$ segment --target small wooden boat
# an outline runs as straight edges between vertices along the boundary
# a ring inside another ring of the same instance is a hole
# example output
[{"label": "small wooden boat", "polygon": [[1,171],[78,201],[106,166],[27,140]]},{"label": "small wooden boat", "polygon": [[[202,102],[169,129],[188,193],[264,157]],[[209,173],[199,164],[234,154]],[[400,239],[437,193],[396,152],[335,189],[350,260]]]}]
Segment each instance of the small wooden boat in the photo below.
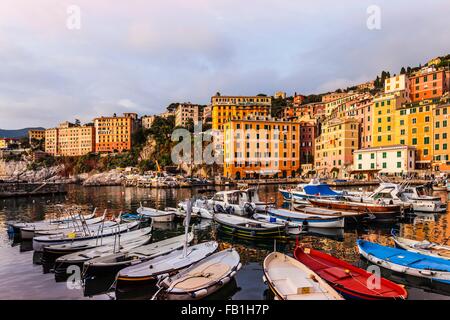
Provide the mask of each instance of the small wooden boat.
[{"label": "small wooden boat", "polygon": [[398,273],[424,278],[434,281],[450,284],[450,261],[446,259],[438,258],[431,256],[396,248],[389,247],[363,240],[357,240],[357,243],[360,254],[366,259],[372,263]]},{"label": "small wooden boat", "polygon": [[154,222],[172,222],[174,219],[176,211],[168,210],[160,210],[153,208],[147,207],[143,207],[142,204],[141,205],[136,211],[140,214],[146,217],[150,217]]},{"label": "small wooden boat", "polygon": [[286,226],[281,225],[279,224],[261,221],[256,220],[229,214],[216,213],[213,220],[219,224],[219,229],[223,232],[231,235],[248,239],[261,239],[284,238],[286,237]]},{"label": "small wooden boat", "polygon": [[83,279],[87,277],[85,273],[85,269],[83,267],[83,262],[89,260],[91,256],[95,256],[109,255],[115,252],[128,251],[145,245],[151,241],[152,236],[151,234],[147,234],[131,240],[125,241],[120,240],[117,235],[115,242],[100,246],[91,249],[62,256],[56,259],[54,267],[55,277],[56,279],[67,276],[67,268],[70,266],[77,266],[83,270],[82,275]]},{"label": "small wooden boat", "polygon": [[430,242],[426,240],[420,241],[400,237],[393,235],[392,237],[397,247],[405,250],[422,254],[444,259],[450,260],[450,246],[440,245],[436,243]]},{"label": "small wooden boat", "polygon": [[278,225],[286,227],[286,232],[291,235],[297,235],[302,233],[304,228],[304,226],[300,223],[292,222],[288,222],[284,220],[280,219],[278,219],[267,214],[257,213],[256,213],[251,217],[254,219],[260,221],[267,222],[273,224],[278,224]]},{"label": "small wooden boat", "polygon": [[339,216],[323,215],[316,213],[299,212],[283,209],[269,209],[268,212],[269,215],[277,219],[287,222],[293,222],[305,226],[309,226],[317,228],[344,228],[345,221],[343,216]]},{"label": "small wooden boat", "polygon": [[241,267],[240,259],[239,255],[235,249],[231,248],[213,254],[172,276],[166,278],[160,282],[158,286],[163,289],[163,293],[157,297],[169,300],[198,300],[212,294],[220,289],[232,280]]},{"label": "small wooden boat", "polygon": [[33,222],[18,222],[12,221],[8,223],[9,229],[10,230],[15,233],[20,233],[22,228],[42,228],[46,226],[53,225],[64,225],[73,222],[75,219],[78,223],[83,220],[86,221],[95,218],[97,209],[95,208],[91,214],[85,215],[78,215],[80,214],[65,216],[53,219],[49,219]]},{"label": "small wooden boat", "polygon": [[35,236],[55,234],[66,232],[69,232],[76,229],[80,230],[84,228],[92,228],[90,229],[98,228],[98,225],[103,222],[105,225],[110,226],[116,225],[118,223],[111,221],[105,221],[105,215],[94,218],[84,221],[78,221],[56,224],[45,224],[37,225],[30,227],[24,227],[20,229],[21,238],[24,240],[31,240]]},{"label": "small wooden boat", "polygon": [[[83,276],[86,278],[99,275],[116,273],[120,270],[131,265],[135,265],[169,253],[180,248],[184,245],[185,234],[153,243],[131,248],[124,248],[117,251],[107,251],[99,252],[95,249],[81,252],[71,256],[69,263],[84,263],[83,268]],[[188,234],[188,243],[192,242],[194,235],[192,232]],[[65,260],[69,260],[68,256]]]},{"label": "small wooden boat", "polygon": [[152,226],[147,227],[136,230],[120,234],[120,240],[115,236],[103,237],[81,241],[72,242],[47,246],[43,248],[43,252],[41,260],[43,264],[48,264],[53,262],[59,257],[68,255],[73,253],[87,250],[96,248],[102,246],[110,245],[119,242],[123,244],[141,237],[146,236],[150,234],[152,230]]},{"label": "small wooden boat", "polygon": [[129,212],[124,212],[126,213],[121,213],[119,218],[119,222],[124,222],[124,223],[136,221],[146,221],[150,220],[150,217],[147,217],[137,213]]},{"label": "small wooden boat", "polygon": [[298,246],[294,249],[294,256],[296,259],[310,268],[331,285],[334,289],[347,298],[352,298],[368,300],[383,300],[404,299],[408,296],[406,290],[402,287],[384,278],[380,279],[379,287],[369,287],[370,282],[369,278],[374,277],[372,273],[352,265],[342,260],[336,258],[323,252]]},{"label": "small wooden boat", "polygon": [[357,218],[365,215],[366,214],[362,213],[347,211],[334,210],[321,207],[315,207],[308,205],[294,205],[293,207],[295,211],[300,212],[306,214],[314,215],[327,216],[334,217],[339,216],[347,218]]},{"label": "small wooden boat", "polygon": [[273,252],[266,257],[263,263],[263,269],[264,275],[263,280],[274,294],[276,299],[283,300],[343,300],[343,298],[325,281],[319,277],[316,273],[300,262],[284,254],[277,252]]},{"label": "small wooden boat", "polygon": [[74,242],[95,239],[104,237],[111,236],[122,233],[127,232],[139,226],[140,221],[133,222],[124,224],[119,224],[112,227],[106,228],[100,228],[97,232],[89,230],[88,232],[77,232],[56,234],[47,236],[41,236],[33,238],[33,249],[37,252],[42,252],[45,246]]},{"label": "small wooden boat", "polygon": [[181,248],[165,255],[154,258],[136,265],[132,265],[121,270],[118,272],[116,280],[116,290],[123,291],[127,291],[132,290],[141,285],[149,286],[156,285],[157,281],[162,278],[175,274],[181,270],[205,258],[213,253],[218,247],[218,243],[215,241],[210,241],[185,248],[187,249]]},{"label": "small wooden boat", "polygon": [[367,214],[370,217],[372,217],[377,220],[395,220],[401,211],[401,206],[394,204],[380,204],[360,202],[338,200],[334,199],[309,199],[310,203],[315,206],[320,207],[336,210],[349,211]]}]

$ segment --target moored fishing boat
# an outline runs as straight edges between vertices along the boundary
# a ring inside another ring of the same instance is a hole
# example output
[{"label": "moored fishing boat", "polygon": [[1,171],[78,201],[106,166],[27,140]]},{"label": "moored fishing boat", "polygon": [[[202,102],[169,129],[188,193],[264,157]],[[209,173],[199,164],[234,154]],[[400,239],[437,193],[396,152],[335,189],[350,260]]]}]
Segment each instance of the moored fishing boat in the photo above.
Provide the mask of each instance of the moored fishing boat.
[{"label": "moored fishing boat", "polygon": [[284,254],[277,252],[273,252],[264,259],[263,268],[264,276],[263,280],[274,294],[276,299],[283,300],[344,300],[329,284],[319,277],[316,273],[300,262]]},{"label": "moored fishing boat", "polygon": [[233,247],[213,254],[172,276],[162,280],[158,285],[163,291],[156,296],[159,298],[170,300],[199,300],[216,292],[232,280],[241,267],[240,258],[238,253]]},{"label": "moored fishing boat", "polygon": [[312,213],[293,211],[285,209],[269,209],[268,212],[269,215],[283,221],[288,222],[293,222],[305,226],[309,226],[317,228],[343,228],[345,223],[343,216],[337,215],[334,216],[330,215],[323,215],[316,213]]},{"label": "moored fishing boat", "polygon": [[398,273],[427,279],[434,281],[450,284],[450,261],[448,260],[405,250],[396,248],[388,247],[364,240],[358,239],[357,243],[360,254],[366,259],[372,263]]},{"label": "moored fishing boat", "polygon": [[150,234],[152,230],[152,226],[143,228],[121,234],[120,235],[120,239],[117,239],[116,235],[112,236],[104,237],[98,237],[98,238],[72,242],[47,246],[43,248],[43,252],[41,260],[45,264],[53,263],[57,258],[78,252],[80,252],[102,246],[110,245],[119,242],[123,244],[127,243],[127,242],[136,240],[136,239]]},{"label": "moored fishing boat", "polygon": [[124,224],[120,224],[107,228],[99,228],[96,232],[92,230],[80,232],[74,232],[66,234],[58,234],[46,236],[33,237],[33,249],[37,252],[42,252],[45,246],[74,242],[94,239],[103,237],[112,236],[122,233],[127,232],[139,226],[140,222],[139,221]]},{"label": "moored fishing boat", "polygon": [[187,267],[205,258],[213,253],[218,247],[218,243],[215,241],[211,241],[183,248],[180,248],[165,255],[154,258],[136,265],[132,265],[123,269],[118,272],[116,280],[116,291],[128,291],[140,286],[155,286],[158,280],[174,274]]},{"label": "moored fishing boat", "polygon": [[99,223],[81,226],[70,227],[57,229],[47,230],[34,230],[33,237],[45,236],[54,235],[66,235],[75,232],[81,232],[90,233],[98,231],[100,229],[104,229],[113,227],[118,225],[118,223],[114,221],[104,221],[101,223]]},{"label": "moored fishing boat", "polygon": [[400,214],[402,209],[400,205],[390,204],[379,204],[359,202],[350,201],[333,199],[309,199],[309,201],[312,205],[316,206],[330,209],[363,213],[374,219],[382,221],[385,220],[395,220]]},{"label": "moored fishing boat", "polygon": [[141,205],[136,211],[143,216],[151,218],[153,222],[171,222],[174,220],[175,214],[176,211],[170,210],[160,210],[153,208],[147,207],[143,207],[142,204]]},{"label": "moored fishing boat", "polygon": [[235,236],[248,239],[261,239],[286,238],[286,226],[242,217],[234,215],[218,213],[214,215],[214,221],[219,224],[219,230],[225,233]]},{"label": "moored fishing boat", "polygon": [[[180,248],[184,245],[185,235],[181,235],[153,243],[152,243],[132,248],[119,250],[114,252],[108,251],[99,252],[96,250],[84,251],[74,255],[71,257],[65,257],[66,263],[83,263],[83,276],[84,278],[100,275],[116,273],[120,270],[131,265],[135,265],[169,253]],[[195,238],[192,232],[188,234],[188,244]]]},{"label": "moored fishing boat", "polygon": [[409,239],[397,236],[398,235],[393,234],[392,237],[397,247],[405,250],[435,257],[450,260],[450,246],[442,245],[436,243],[430,242],[426,240],[420,241]]},{"label": "moored fishing boat", "polygon": [[279,191],[282,195],[285,201],[291,201],[295,203],[307,204],[309,199],[332,198],[341,197],[348,193],[345,191],[336,191],[331,189],[329,185],[325,183],[321,183],[318,179],[313,179],[307,184],[300,184],[292,189],[280,188]]},{"label": "moored fishing boat", "polygon": [[369,300],[385,300],[406,299],[407,293],[403,287],[392,282],[384,278],[379,279],[378,286],[372,285],[371,278],[373,274],[367,271],[352,265],[342,260],[336,258],[323,252],[309,248],[297,246],[294,251],[294,257],[299,261],[311,269],[332,286],[336,290],[341,293],[344,297]]}]

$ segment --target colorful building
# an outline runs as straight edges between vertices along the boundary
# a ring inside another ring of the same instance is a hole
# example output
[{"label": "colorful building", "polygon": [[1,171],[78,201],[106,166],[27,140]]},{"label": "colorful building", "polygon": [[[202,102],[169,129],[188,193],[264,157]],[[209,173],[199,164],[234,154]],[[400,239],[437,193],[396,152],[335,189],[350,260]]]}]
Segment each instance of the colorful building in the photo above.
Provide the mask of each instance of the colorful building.
[{"label": "colorful building", "polygon": [[132,146],[132,132],[136,129],[137,125],[136,126],[137,115],[133,113],[127,113],[122,116],[102,117],[94,119],[95,133],[96,131],[95,140],[95,152],[120,152],[130,150]]},{"label": "colorful building", "polygon": [[320,177],[349,177],[353,160],[353,152],[358,149],[359,137],[359,121],[354,118],[341,119],[335,118],[322,124],[320,135],[316,138],[315,145],[315,155],[314,159],[316,171]]},{"label": "colorful building", "polygon": [[403,145],[393,145],[393,146],[366,148],[354,151],[354,157],[353,162],[354,164],[352,174],[357,175],[366,175],[370,180],[375,173],[383,175],[390,175],[401,176],[415,171],[415,147]]},{"label": "colorful building", "polygon": [[441,103],[436,104],[433,109],[434,121],[434,137],[433,146],[434,144],[433,164],[432,164],[434,171],[450,172],[450,104],[450,99],[447,99]]},{"label": "colorful building", "polygon": [[177,108],[175,110],[175,126],[186,127],[190,120],[192,120],[194,124],[199,123],[197,122],[202,122],[202,107],[198,105],[189,103],[181,103],[183,104],[178,104]]},{"label": "colorful building", "polygon": [[394,117],[395,119],[396,110],[401,108],[402,104],[407,100],[401,92],[394,92],[396,93],[383,94],[373,99],[372,114],[372,147],[387,146],[395,144],[396,123]]},{"label": "colorful building", "polygon": [[216,95],[211,98],[212,114],[212,129],[222,131],[224,128],[224,124],[231,120],[236,120],[245,119],[250,116],[251,117],[259,116],[266,117],[270,115],[271,105],[271,97],[263,96],[224,96]]},{"label": "colorful building", "polygon": [[43,130],[36,129],[32,129],[28,131],[29,142],[31,143],[33,139],[34,140],[44,140],[45,138],[45,129]]},{"label": "colorful building", "polygon": [[410,97],[412,102],[416,102],[421,100],[437,98],[441,96],[445,93],[449,91],[449,87],[448,70],[444,68],[437,69],[434,67],[425,67],[410,76]]},{"label": "colorful building", "polygon": [[322,96],[322,102],[325,103],[331,102],[345,97],[349,94],[345,92],[334,92]]},{"label": "colorful building", "polygon": [[156,117],[155,115],[148,116],[146,115],[141,117],[141,125],[143,129],[150,129]]},{"label": "colorful building", "polygon": [[45,132],[45,152],[54,156],[80,156],[95,151],[95,128],[92,126],[79,126],[67,121],[62,123],[56,128],[46,129]]},{"label": "colorful building", "polygon": [[439,99],[432,100],[425,100],[418,102],[407,103],[399,106],[395,112],[395,125],[393,129],[395,138],[392,144],[409,145],[416,147],[416,169],[421,170],[427,170],[431,169],[431,165],[433,158],[433,141],[434,137],[433,120],[433,108]]},{"label": "colorful building", "polygon": [[402,92],[405,94],[405,98],[410,96],[410,81],[407,75],[403,74],[401,74],[385,79],[384,87],[384,91],[386,94],[398,92]]},{"label": "colorful building", "polygon": [[299,155],[300,151],[300,124],[296,122],[288,122],[270,118],[260,119],[251,118],[243,120],[233,119],[224,124],[224,176],[232,179],[251,178],[256,178],[264,176],[293,177],[297,175],[300,167]]},{"label": "colorful building", "polygon": [[11,146],[10,145],[15,143],[19,140],[12,138],[0,138],[0,149],[7,149]]},{"label": "colorful building", "polygon": [[359,95],[355,93],[345,93],[345,95],[338,98],[325,103],[325,115],[327,116],[331,116],[333,112],[335,112],[340,106],[344,105],[348,102],[353,100],[357,98]]},{"label": "colorful building", "polygon": [[315,121],[300,121],[300,161],[301,165],[306,164],[314,164],[315,144],[315,140],[317,137],[317,131],[318,133],[317,125]]}]

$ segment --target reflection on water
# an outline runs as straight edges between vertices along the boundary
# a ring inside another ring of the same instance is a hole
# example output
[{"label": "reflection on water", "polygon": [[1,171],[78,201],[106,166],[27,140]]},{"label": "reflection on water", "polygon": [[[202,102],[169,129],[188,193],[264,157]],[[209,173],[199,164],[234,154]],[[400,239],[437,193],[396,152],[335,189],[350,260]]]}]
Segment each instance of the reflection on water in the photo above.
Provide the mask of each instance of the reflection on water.
[{"label": "reflection on water", "polygon": [[[144,288],[143,292],[121,293],[116,296],[113,290],[115,275],[87,280],[82,288],[68,289],[66,282],[56,282],[50,266],[34,264],[38,259],[32,250],[32,241],[22,242],[8,235],[5,222],[9,220],[21,220],[32,221],[44,219],[57,211],[56,204],[82,204],[91,210],[95,207],[102,211],[107,208],[110,216],[117,216],[122,211],[133,211],[141,204],[147,206],[160,208],[176,206],[177,202],[197,194],[199,190],[183,189],[163,190],[114,187],[91,187],[69,186],[69,193],[65,196],[61,196],[26,199],[9,199],[0,201],[0,276],[0,287],[8,290],[0,290],[0,299],[127,299],[131,298],[150,299],[154,293],[154,288]],[[364,267],[367,262],[360,260],[355,241],[360,237],[386,245],[393,245],[390,234],[393,227],[399,230],[401,235],[409,238],[443,243],[450,237],[449,220],[450,213],[445,214],[421,214],[405,218],[401,223],[383,224],[348,224],[345,229],[333,230],[310,228],[305,230],[298,236],[291,236],[288,241],[274,243],[270,241],[249,241],[236,238],[218,232],[213,222],[209,220],[198,220],[193,222],[195,229],[195,243],[211,240],[218,240],[220,249],[233,246],[240,254],[243,267],[237,274],[236,279],[208,299],[269,299],[274,298],[262,281],[262,261],[275,247],[278,251],[291,254],[297,240],[314,248],[326,251],[334,256]],[[450,287],[392,274],[387,270],[383,270],[383,275],[397,282],[405,284],[411,299],[450,299]],[[185,232],[181,220],[170,223],[154,223],[153,242]],[[276,199],[281,206],[283,200],[277,192],[277,186],[260,186],[260,197],[264,200]],[[448,196],[446,192],[437,193],[447,202]]]}]

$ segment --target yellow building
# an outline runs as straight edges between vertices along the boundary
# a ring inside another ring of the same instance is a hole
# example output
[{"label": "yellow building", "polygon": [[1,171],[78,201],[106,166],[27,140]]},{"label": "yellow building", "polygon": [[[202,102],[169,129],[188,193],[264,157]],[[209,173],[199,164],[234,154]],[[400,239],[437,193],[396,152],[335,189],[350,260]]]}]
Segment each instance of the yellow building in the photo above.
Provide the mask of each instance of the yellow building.
[{"label": "yellow building", "polygon": [[41,140],[45,139],[45,130],[32,129],[28,131],[29,142],[31,143],[33,139],[36,140]]},{"label": "yellow building", "polygon": [[132,133],[136,128],[137,114],[133,113],[127,113],[122,116],[102,117],[94,119],[94,124],[96,133],[95,140],[95,152],[120,152],[131,149],[132,143]]},{"label": "yellow building", "polygon": [[266,117],[270,115],[271,103],[271,97],[263,96],[224,96],[216,95],[211,98],[212,114],[212,129],[222,131],[226,122],[233,120],[245,119],[249,116],[261,116]]},{"label": "yellow building", "polygon": [[396,112],[406,100],[401,91],[396,93],[384,94],[374,98],[372,110],[372,146],[374,147],[394,145],[395,143],[396,124],[395,117]]},{"label": "yellow building", "polygon": [[315,145],[315,167],[317,175],[324,177],[340,177],[342,178],[349,177],[353,162],[353,152],[359,149],[359,121],[354,118],[349,118],[343,119],[335,118],[322,124],[320,135],[316,138]]},{"label": "yellow building", "polygon": [[45,152],[55,156],[81,156],[94,151],[95,129],[93,126],[78,126],[66,121],[58,126],[59,127],[45,130]]},{"label": "yellow building", "polygon": [[293,177],[297,175],[300,167],[300,123],[283,121],[271,118],[261,119],[252,119],[240,120],[234,119],[224,124],[224,176],[229,178],[240,179],[245,177],[250,178],[256,178],[264,176]]},{"label": "yellow building", "polygon": [[326,116],[330,116],[339,106],[346,104],[346,103],[355,99],[359,96],[359,94],[353,93],[346,93],[342,94],[337,94],[334,96],[339,97],[333,100],[325,102],[325,114]]},{"label": "yellow building", "polygon": [[450,172],[450,98],[441,100],[438,104],[433,107],[433,113],[434,117],[433,121],[434,127],[434,142],[433,140],[434,152],[433,168],[435,172],[436,171]]}]

